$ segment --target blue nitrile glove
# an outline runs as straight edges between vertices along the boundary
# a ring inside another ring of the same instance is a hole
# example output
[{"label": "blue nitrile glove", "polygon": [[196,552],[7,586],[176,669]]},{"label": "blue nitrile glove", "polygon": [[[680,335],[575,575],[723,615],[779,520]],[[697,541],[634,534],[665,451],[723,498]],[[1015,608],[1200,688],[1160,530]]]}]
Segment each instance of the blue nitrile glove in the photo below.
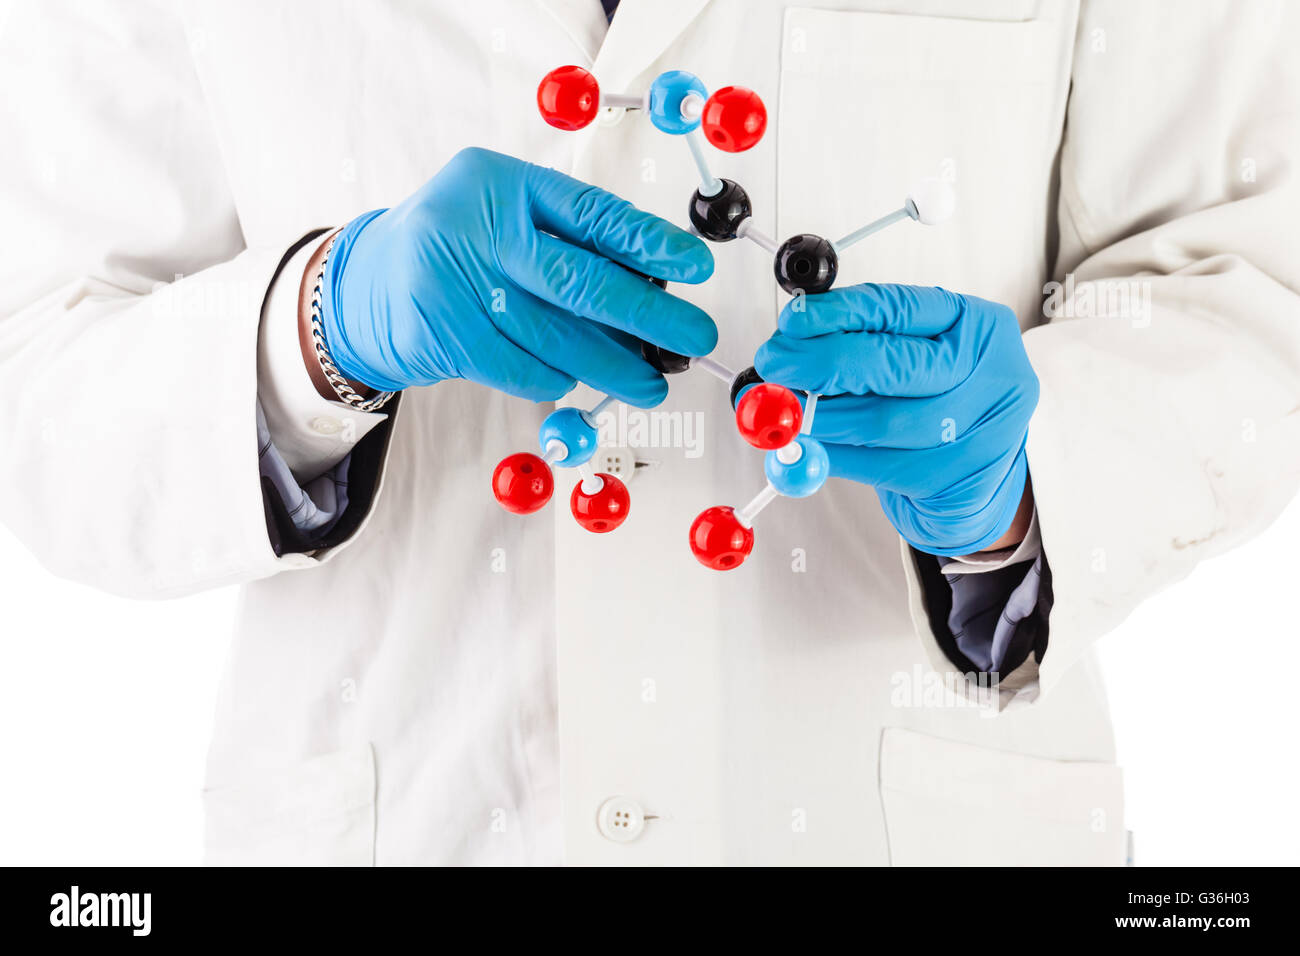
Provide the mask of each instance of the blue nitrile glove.
[{"label": "blue nitrile glove", "polygon": [[865,284],[792,300],[779,315],[778,331],[757,351],[755,369],[768,381],[829,396],[816,405],[812,434],[826,443],[832,475],[873,485],[893,526],[915,548],[936,555],[965,555],[987,548],[1010,528],[1027,485],[1025,446],[1028,424],[1038,398],[1038,382],[1023,347],[1016,317],[1007,306],[933,287]]},{"label": "blue nitrile glove", "polygon": [[706,355],[717,343],[717,327],[703,311],[657,287],[622,266],[673,282],[700,283],[712,275],[713,257],[703,241],[609,193],[552,170],[473,147],[459,152],[434,178],[399,206],[362,215],[342,229],[330,253],[323,285],[322,318],[327,346],[339,370],[350,379],[384,391],[463,377],[538,402],[558,399],[579,381],[637,406],[654,405],[668,393],[665,378],[642,359],[634,335],[684,355]]}]

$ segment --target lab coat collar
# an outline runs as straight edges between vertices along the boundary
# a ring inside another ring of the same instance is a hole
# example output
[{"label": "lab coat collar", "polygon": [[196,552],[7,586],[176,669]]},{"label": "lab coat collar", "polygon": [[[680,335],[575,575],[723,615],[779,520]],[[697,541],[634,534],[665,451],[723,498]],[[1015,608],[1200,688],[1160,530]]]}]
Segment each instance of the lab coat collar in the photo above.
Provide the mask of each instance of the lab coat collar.
[{"label": "lab coat collar", "polygon": [[[590,66],[595,60],[607,32],[608,27],[602,5],[596,0],[535,0],[538,4],[555,18],[585,56],[584,66]],[[556,62],[556,66],[564,65]]]},{"label": "lab coat collar", "polygon": [[623,0],[607,30],[601,5],[595,0],[538,0],[561,24],[588,57],[601,88],[609,92],[642,92],[628,87],[686,28],[707,4],[709,0]]}]

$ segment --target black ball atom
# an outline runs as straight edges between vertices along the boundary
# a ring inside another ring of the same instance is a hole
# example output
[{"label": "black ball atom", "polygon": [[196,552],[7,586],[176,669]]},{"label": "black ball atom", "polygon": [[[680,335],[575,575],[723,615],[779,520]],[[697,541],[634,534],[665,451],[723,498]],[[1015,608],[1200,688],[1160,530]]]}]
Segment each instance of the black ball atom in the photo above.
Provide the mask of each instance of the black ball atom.
[{"label": "black ball atom", "polygon": [[641,345],[641,353],[644,360],[663,375],[675,374],[685,371],[690,365],[691,358],[660,347],[652,343],[642,340]]},{"label": "black ball atom", "polygon": [[834,248],[828,240],[812,234],[800,234],[787,239],[777,251],[774,263],[774,273],[779,284],[788,293],[818,294],[828,291],[833,285],[838,271],[838,258]]},{"label": "black ball atom", "polygon": [[751,215],[752,207],[746,191],[734,181],[725,178],[720,180],[722,187],[714,196],[703,196],[698,188],[694,193],[688,207],[689,219],[696,231],[705,239],[719,243],[736,239],[739,224]]},{"label": "black ball atom", "polygon": [[752,365],[737,374],[730,387],[730,401],[734,410],[737,405],[742,391],[752,385],[760,384],[765,381]]},{"label": "black ball atom", "polygon": [[662,289],[666,289],[667,281],[658,277],[654,277],[628,266],[621,266],[626,270],[658,287]]}]

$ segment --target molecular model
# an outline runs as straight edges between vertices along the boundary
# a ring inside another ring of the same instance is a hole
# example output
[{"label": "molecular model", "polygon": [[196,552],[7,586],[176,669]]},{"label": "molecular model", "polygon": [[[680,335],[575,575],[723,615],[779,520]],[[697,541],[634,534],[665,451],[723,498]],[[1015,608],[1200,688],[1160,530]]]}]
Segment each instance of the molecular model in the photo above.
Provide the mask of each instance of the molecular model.
[{"label": "molecular model", "polygon": [[[571,132],[591,124],[601,108],[640,109],[661,132],[685,138],[702,183],[690,200],[687,213],[694,232],[713,243],[744,237],[774,256],[774,277],[790,295],[826,293],[837,278],[839,252],[891,224],[906,218],[933,225],[949,217],[955,204],[951,186],[937,179],[924,180],[896,210],[833,242],[812,234],[797,234],[778,244],[754,224],[750,199],[740,184],[711,174],[699,133],[721,151],[737,153],[758,144],[766,128],[767,111],[756,92],[731,85],[709,94],[699,77],[674,69],[658,76],[644,95],[601,93],[595,76],[579,66],[564,66],[547,73],[538,88],[537,103],[544,121],[557,128]],[[751,445],[765,451],[766,486],[744,507],[716,506],[705,509],[690,526],[689,544],[697,560],[718,571],[738,567],[754,548],[753,522],[759,512],[778,496],[801,498],[814,494],[828,477],[829,461],[824,446],[810,435],[819,395],[809,393],[803,401],[790,389],[763,381],[752,366],[737,373],[706,357],[688,357],[642,342],[642,357],[664,375],[698,367],[725,382],[741,436]],[[534,513],[547,503],[555,489],[551,466],[576,468],[581,478],[571,492],[570,507],[577,522],[588,531],[602,534],[618,528],[628,517],[631,501],[625,484],[613,475],[593,472],[590,462],[597,449],[597,418],[615,399],[608,395],[589,410],[568,407],[555,410],[541,425],[538,438],[542,456],[522,452],[503,459],[493,473],[493,492],[509,512]]]}]

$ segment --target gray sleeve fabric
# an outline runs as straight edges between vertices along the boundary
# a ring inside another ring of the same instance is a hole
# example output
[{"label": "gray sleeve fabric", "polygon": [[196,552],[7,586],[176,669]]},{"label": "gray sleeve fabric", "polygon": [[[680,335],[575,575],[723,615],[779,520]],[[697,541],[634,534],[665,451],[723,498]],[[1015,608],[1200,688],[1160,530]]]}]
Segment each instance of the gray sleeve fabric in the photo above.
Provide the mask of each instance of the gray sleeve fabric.
[{"label": "gray sleeve fabric", "polygon": [[309,540],[321,538],[331,530],[348,507],[348,471],[352,455],[346,456],[331,470],[304,485],[299,484],[273,443],[260,400],[256,408],[258,441],[259,469],[261,476],[271,483],[295,527]]},{"label": "gray sleeve fabric", "polygon": [[[1040,600],[1044,559],[1041,553],[1032,561],[1012,564],[982,573],[943,573],[952,593],[952,601],[947,623],[959,650],[983,672],[1001,672],[1007,651],[1019,625],[1036,610]],[[951,563],[941,559],[941,567]]]}]

